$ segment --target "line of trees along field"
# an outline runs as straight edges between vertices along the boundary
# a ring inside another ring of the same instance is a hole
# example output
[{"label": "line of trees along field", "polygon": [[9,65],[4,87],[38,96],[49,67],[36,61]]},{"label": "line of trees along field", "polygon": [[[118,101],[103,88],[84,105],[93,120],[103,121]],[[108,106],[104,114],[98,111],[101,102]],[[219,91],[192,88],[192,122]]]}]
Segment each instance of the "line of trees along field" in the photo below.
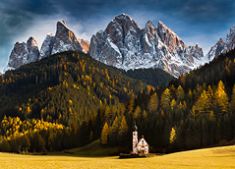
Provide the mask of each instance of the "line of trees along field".
[{"label": "line of trees along field", "polygon": [[0,78],[0,120],[0,150],[17,152],[28,151],[52,151],[81,146],[99,138],[102,146],[118,146],[124,148],[128,151],[131,145],[132,127],[135,122],[139,127],[139,135],[143,134],[150,145],[153,152],[167,152],[219,145],[229,144],[234,141],[235,135],[235,80],[235,50],[224,55],[220,56],[212,62],[173,81],[166,87],[155,87],[127,77],[123,72],[100,63],[83,54],[74,52],[65,52],[22,67],[15,71],[10,71]]}]

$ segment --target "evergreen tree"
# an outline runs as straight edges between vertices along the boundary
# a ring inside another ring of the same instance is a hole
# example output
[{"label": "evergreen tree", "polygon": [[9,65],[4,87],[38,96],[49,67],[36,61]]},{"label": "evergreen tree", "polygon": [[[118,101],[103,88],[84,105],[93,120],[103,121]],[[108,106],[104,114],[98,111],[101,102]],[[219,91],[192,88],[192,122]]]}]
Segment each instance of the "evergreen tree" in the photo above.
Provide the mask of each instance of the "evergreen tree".
[{"label": "evergreen tree", "polygon": [[109,138],[109,142],[112,146],[113,145],[117,144],[118,140],[118,135],[119,125],[119,121],[117,116],[116,116],[113,122],[110,130]]},{"label": "evergreen tree", "polygon": [[231,99],[230,107],[232,112],[235,113],[235,84],[233,87]]},{"label": "evergreen tree", "polygon": [[120,124],[119,131],[118,135],[119,145],[123,145],[127,144],[128,132],[128,126],[125,116],[122,116],[122,119]]},{"label": "evergreen tree", "polygon": [[150,112],[154,112],[157,111],[159,102],[158,99],[157,93],[153,93],[150,97],[148,105],[148,109]]},{"label": "evergreen tree", "polygon": [[133,93],[130,97],[129,102],[127,108],[127,109],[129,113],[133,112],[134,106],[134,100],[135,102],[134,98],[135,100]]}]

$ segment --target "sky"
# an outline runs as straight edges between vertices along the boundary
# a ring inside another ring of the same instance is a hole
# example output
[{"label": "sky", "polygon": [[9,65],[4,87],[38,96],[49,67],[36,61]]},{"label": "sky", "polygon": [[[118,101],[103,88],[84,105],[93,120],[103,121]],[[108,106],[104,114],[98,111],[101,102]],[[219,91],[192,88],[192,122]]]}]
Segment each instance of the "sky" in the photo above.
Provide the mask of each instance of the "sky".
[{"label": "sky", "polygon": [[83,38],[89,41],[91,36],[100,30],[104,29],[111,20],[116,16],[122,13],[125,13],[129,15],[137,22],[140,27],[144,27],[145,23],[150,20],[156,25],[159,20],[163,21],[166,25],[176,32],[188,45],[198,44],[203,48],[205,53],[217,42],[220,37],[225,37],[229,30],[229,28],[235,25],[235,0],[0,0],[0,70],[2,70],[6,67],[10,53],[16,41],[22,42],[25,41],[31,36],[35,37],[39,45],[40,46],[47,33],[55,33],[56,23],[59,20],[64,20],[67,24],[75,33],[78,37]]}]

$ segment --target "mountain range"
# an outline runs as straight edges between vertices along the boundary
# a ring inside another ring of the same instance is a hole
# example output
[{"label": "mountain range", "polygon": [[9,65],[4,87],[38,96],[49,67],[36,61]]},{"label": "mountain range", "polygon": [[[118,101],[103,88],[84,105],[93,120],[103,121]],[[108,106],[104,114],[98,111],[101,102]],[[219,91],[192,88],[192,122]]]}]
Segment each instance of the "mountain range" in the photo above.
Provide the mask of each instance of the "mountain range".
[{"label": "mountain range", "polygon": [[225,53],[234,49],[235,47],[235,26],[233,26],[230,30],[225,39],[221,38],[220,38],[217,43],[213,46],[211,48],[207,55],[207,57],[210,61],[214,59],[213,58],[221,54],[221,53]]},{"label": "mountain range", "polygon": [[225,40],[221,38],[210,50],[208,54],[204,54],[203,49],[197,44],[193,46],[188,45],[172,30],[161,21],[159,21],[156,27],[151,21],[147,21],[144,28],[140,28],[136,22],[129,16],[125,14],[122,14],[115,17],[107,26],[105,30],[101,30],[91,37],[90,44],[85,40],[76,37],[74,33],[67,26],[64,21],[58,21],[55,35],[48,34],[43,42],[40,51],[35,38],[30,37],[26,43],[16,43],[11,53],[7,69],[15,69],[25,64],[36,61],[53,54],[65,51],[81,51],[88,54],[95,59],[108,65],[113,66],[126,71],[130,70],[152,68],[159,68],[167,72],[173,76],[177,77],[190,71],[212,60],[220,54],[235,48],[235,27],[231,28]]},{"label": "mountain range", "polygon": [[57,24],[56,33],[54,37],[52,34],[48,34],[43,42],[40,51],[35,38],[31,37],[28,39],[26,43],[24,42],[20,43],[18,42],[15,44],[13,49],[10,55],[8,66],[8,68],[15,69],[25,64],[37,61],[45,57],[58,53],[65,51],[81,51],[85,53],[87,53],[89,48],[89,46],[88,42],[82,39],[77,38],[73,32],[67,27],[64,21],[58,21]]},{"label": "mountain range", "polygon": [[[84,145],[98,139],[103,146],[124,148],[127,153],[130,149],[132,127],[135,123],[139,128],[138,133],[143,134],[151,147],[151,152],[163,153],[219,145],[234,144],[235,134],[235,50],[231,50],[234,46],[234,29],[232,28],[225,40],[220,39],[206,56],[198,45],[192,46],[186,45],[173,31],[160,21],[156,27],[149,20],[142,30],[131,17],[123,14],[116,17],[110,22],[105,30],[99,32],[91,38],[90,44],[83,40],[77,38],[64,22],[58,22],[55,35],[47,35],[40,50],[35,39],[31,37],[24,43],[16,43],[10,57],[9,68],[15,69],[6,71],[0,78],[0,151],[15,152],[36,152],[59,151]],[[173,76],[180,76],[176,80]],[[205,65],[197,68],[201,64]]]}]

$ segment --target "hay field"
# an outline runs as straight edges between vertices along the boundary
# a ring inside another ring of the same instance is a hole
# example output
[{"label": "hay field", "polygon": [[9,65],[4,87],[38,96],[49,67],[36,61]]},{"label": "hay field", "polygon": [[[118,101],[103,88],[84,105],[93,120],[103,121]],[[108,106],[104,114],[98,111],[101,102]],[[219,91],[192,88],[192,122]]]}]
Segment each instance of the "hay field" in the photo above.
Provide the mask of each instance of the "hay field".
[{"label": "hay field", "polygon": [[222,147],[203,149],[188,151],[180,152],[166,155],[149,157],[150,158],[130,159],[118,159],[118,157],[85,157],[68,155],[64,154],[52,155],[22,155],[6,153],[0,153],[0,169],[55,169],[119,169],[133,169],[131,168],[140,169],[231,169],[235,168],[235,146],[225,146],[227,147]]}]

